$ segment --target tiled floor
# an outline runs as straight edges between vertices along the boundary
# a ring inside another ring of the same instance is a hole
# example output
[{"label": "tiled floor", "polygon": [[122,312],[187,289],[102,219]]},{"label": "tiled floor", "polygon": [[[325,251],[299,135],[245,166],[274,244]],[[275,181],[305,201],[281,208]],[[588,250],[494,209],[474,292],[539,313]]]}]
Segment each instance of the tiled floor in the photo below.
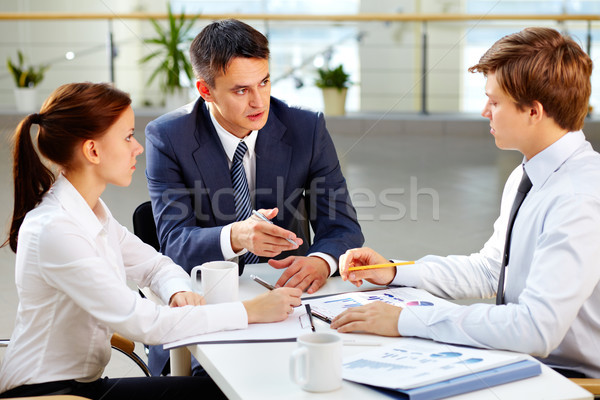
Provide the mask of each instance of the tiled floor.
[{"label": "tiled floor", "polygon": [[[487,130],[467,134],[411,131],[406,129],[396,134],[388,129],[381,133],[376,125],[366,134],[332,133],[346,178],[348,182],[366,239],[366,245],[377,250],[387,257],[413,259],[428,254],[467,254],[478,250],[491,233],[492,224],[497,216],[502,186],[509,173],[521,160],[519,153],[498,150]],[[117,219],[131,228],[131,215],[136,205],[147,199],[144,171],[145,159],[142,155],[138,160],[138,169],[129,188],[108,188],[103,197]],[[14,256],[6,247],[0,253],[0,338],[9,337],[12,331],[17,304],[13,270]],[[11,157],[7,140],[15,125],[6,122],[0,130],[0,222],[7,224],[12,210]],[[143,123],[138,122],[135,135],[143,140]]]}]

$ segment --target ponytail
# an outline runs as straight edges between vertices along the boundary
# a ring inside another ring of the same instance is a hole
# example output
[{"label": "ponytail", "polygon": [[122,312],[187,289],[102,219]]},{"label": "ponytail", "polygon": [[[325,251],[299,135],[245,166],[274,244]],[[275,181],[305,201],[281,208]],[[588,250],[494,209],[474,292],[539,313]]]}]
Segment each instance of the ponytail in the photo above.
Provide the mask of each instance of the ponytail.
[{"label": "ponytail", "polygon": [[50,169],[42,163],[33,145],[30,132],[31,126],[35,123],[41,123],[41,116],[38,114],[31,114],[21,121],[14,134],[13,167],[14,191],[14,207],[12,220],[9,233],[9,237],[3,245],[9,244],[11,249],[16,253],[17,245],[18,233],[26,214],[36,206],[38,205],[44,195],[52,185],[55,179],[54,175]]},{"label": "ponytail", "polygon": [[[14,210],[8,238],[2,246],[9,244],[11,249],[16,253],[18,233],[26,214],[38,205],[55,180],[54,173],[40,160],[40,155],[64,170],[68,170],[73,160],[77,146],[87,140],[99,138],[107,131],[130,105],[131,100],[128,94],[105,83],[82,82],[62,85],[54,91],[43,104],[39,114],[31,114],[21,121],[16,130],[14,137],[13,167],[14,187]],[[40,125],[37,136],[37,152],[33,143],[30,132],[32,124]]]}]

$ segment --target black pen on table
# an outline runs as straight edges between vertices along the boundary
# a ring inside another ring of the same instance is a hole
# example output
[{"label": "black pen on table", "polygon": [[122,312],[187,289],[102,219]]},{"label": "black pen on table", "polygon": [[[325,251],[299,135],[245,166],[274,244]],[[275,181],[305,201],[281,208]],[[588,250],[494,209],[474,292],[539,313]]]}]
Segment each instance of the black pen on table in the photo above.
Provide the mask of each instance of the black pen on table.
[{"label": "black pen on table", "polygon": [[332,319],[314,310],[311,310],[311,314],[315,317],[329,324],[333,323],[332,322]]},{"label": "black pen on table", "polygon": [[[252,214],[256,216],[262,220],[268,223],[273,224],[273,222],[267,218],[261,213],[255,210],[252,210]],[[287,241],[292,244],[297,246],[297,243],[292,240],[288,238],[286,238]]]},{"label": "black pen on table", "polygon": [[315,329],[314,322],[312,317],[312,313],[310,304],[305,304],[305,306],[307,313],[309,317],[309,320],[311,325],[311,329],[314,333],[316,331]]}]

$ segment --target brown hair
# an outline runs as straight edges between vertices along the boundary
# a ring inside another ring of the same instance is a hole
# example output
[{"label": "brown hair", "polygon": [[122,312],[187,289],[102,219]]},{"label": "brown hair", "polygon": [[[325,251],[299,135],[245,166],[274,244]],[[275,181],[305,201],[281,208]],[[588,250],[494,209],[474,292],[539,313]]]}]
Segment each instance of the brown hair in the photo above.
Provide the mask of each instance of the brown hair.
[{"label": "brown hair", "polygon": [[196,79],[204,79],[210,87],[214,87],[215,78],[221,71],[224,75],[230,62],[236,57],[268,59],[269,55],[268,40],[264,35],[252,27],[238,20],[229,19],[214,22],[204,28],[193,41],[190,47],[190,58]]},{"label": "brown hair", "polygon": [[588,103],[591,92],[591,82],[592,62],[590,58],[574,40],[550,28],[532,27],[504,37],[497,41],[481,58],[477,64],[469,68],[469,72],[481,72],[486,76],[490,73],[495,73],[496,79],[501,89],[510,96],[520,110],[532,105],[534,101],[540,102],[548,115],[563,129],[573,131],[581,129],[588,111]]},{"label": "brown hair", "polygon": [[75,147],[84,141],[100,137],[111,127],[132,102],[128,94],[108,84],[84,82],[62,85],[53,92],[42,106],[39,114],[32,114],[24,118],[19,124],[14,135],[13,166],[14,192],[14,210],[8,239],[2,246],[9,244],[11,249],[16,253],[18,232],[26,214],[38,204],[55,180],[54,174],[41,160],[34,147],[30,132],[32,124],[38,124],[37,143],[38,150],[45,158],[62,167],[67,168],[73,160]]}]

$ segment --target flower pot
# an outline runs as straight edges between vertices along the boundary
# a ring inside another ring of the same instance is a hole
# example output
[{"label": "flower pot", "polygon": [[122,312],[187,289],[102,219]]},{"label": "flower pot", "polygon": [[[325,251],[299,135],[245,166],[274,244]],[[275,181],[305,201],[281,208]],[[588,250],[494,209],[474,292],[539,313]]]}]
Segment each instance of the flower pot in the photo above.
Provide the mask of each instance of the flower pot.
[{"label": "flower pot", "polygon": [[39,111],[39,107],[37,103],[37,89],[34,87],[26,87],[22,88],[15,88],[14,90],[16,106],[18,112],[27,113],[31,113]]},{"label": "flower pot", "polygon": [[331,116],[338,116],[345,115],[345,105],[347,92],[347,88],[340,89],[336,88],[324,88],[322,89],[324,104],[324,114]]}]

